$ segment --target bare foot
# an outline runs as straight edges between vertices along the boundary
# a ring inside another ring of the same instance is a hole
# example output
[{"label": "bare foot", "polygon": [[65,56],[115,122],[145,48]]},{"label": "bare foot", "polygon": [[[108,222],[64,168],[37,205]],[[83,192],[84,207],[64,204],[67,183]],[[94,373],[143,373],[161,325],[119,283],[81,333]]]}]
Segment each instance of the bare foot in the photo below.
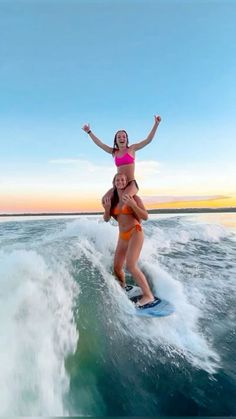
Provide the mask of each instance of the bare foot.
[{"label": "bare foot", "polygon": [[154,301],[154,296],[144,296],[138,301],[138,305],[142,306],[143,305],[150,303]]}]

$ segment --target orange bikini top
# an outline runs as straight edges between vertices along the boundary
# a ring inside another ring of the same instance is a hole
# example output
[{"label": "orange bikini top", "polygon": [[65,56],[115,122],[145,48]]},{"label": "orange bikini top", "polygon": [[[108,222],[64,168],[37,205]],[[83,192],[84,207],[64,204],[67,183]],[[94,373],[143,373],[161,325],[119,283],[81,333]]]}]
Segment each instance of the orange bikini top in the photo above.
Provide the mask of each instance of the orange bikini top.
[{"label": "orange bikini top", "polygon": [[112,215],[118,215],[120,214],[129,215],[133,214],[133,212],[131,208],[124,204],[120,209],[118,206],[118,205],[112,209],[111,214]]}]

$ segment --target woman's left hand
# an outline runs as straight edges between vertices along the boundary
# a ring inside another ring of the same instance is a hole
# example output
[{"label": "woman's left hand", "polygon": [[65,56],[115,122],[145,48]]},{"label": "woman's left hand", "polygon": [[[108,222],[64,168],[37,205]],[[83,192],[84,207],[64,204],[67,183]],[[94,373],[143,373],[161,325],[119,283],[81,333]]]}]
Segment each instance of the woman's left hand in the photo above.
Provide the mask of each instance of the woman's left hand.
[{"label": "woman's left hand", "polygon": [[156,124],[157,122],[158,126],[161,121],[161,117],[158,115],[154,115],[155,121]]}]

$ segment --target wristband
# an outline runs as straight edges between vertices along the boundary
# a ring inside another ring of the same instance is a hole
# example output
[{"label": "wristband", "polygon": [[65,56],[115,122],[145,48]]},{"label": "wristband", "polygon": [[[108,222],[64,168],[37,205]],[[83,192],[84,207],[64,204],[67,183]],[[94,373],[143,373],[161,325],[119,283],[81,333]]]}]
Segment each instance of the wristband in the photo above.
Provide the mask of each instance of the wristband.
[{"label": "wristband", "polygon": [[91,130],[87,131],[87,134],[90,134],[91,132]]}]

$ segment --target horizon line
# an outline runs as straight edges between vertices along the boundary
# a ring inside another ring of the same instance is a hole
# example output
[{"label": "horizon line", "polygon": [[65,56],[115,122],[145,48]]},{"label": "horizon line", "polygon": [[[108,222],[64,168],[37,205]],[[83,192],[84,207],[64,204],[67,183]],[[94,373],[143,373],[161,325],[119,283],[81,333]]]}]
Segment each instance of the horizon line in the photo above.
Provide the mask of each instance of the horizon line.
[{"label": "horizon line", "polygon": [[[186,213],[212,212],[236,212],[236,207],[224,207],[210,208],[206,207],[198,208],[195,207],[191,208],[185,207],[187,208],[163,208],[149,209],[146,211],[150,214],[156,214],[161,213],[165,214],[172,213]],[[50,216],[81,215],[102,215],[104,211],[78,211],[76,212],[34,212],[28,213],[30,212],[18,213],[0,213],[0,217],[8,217],[13,216],[11,217],[24,216]]]}]

